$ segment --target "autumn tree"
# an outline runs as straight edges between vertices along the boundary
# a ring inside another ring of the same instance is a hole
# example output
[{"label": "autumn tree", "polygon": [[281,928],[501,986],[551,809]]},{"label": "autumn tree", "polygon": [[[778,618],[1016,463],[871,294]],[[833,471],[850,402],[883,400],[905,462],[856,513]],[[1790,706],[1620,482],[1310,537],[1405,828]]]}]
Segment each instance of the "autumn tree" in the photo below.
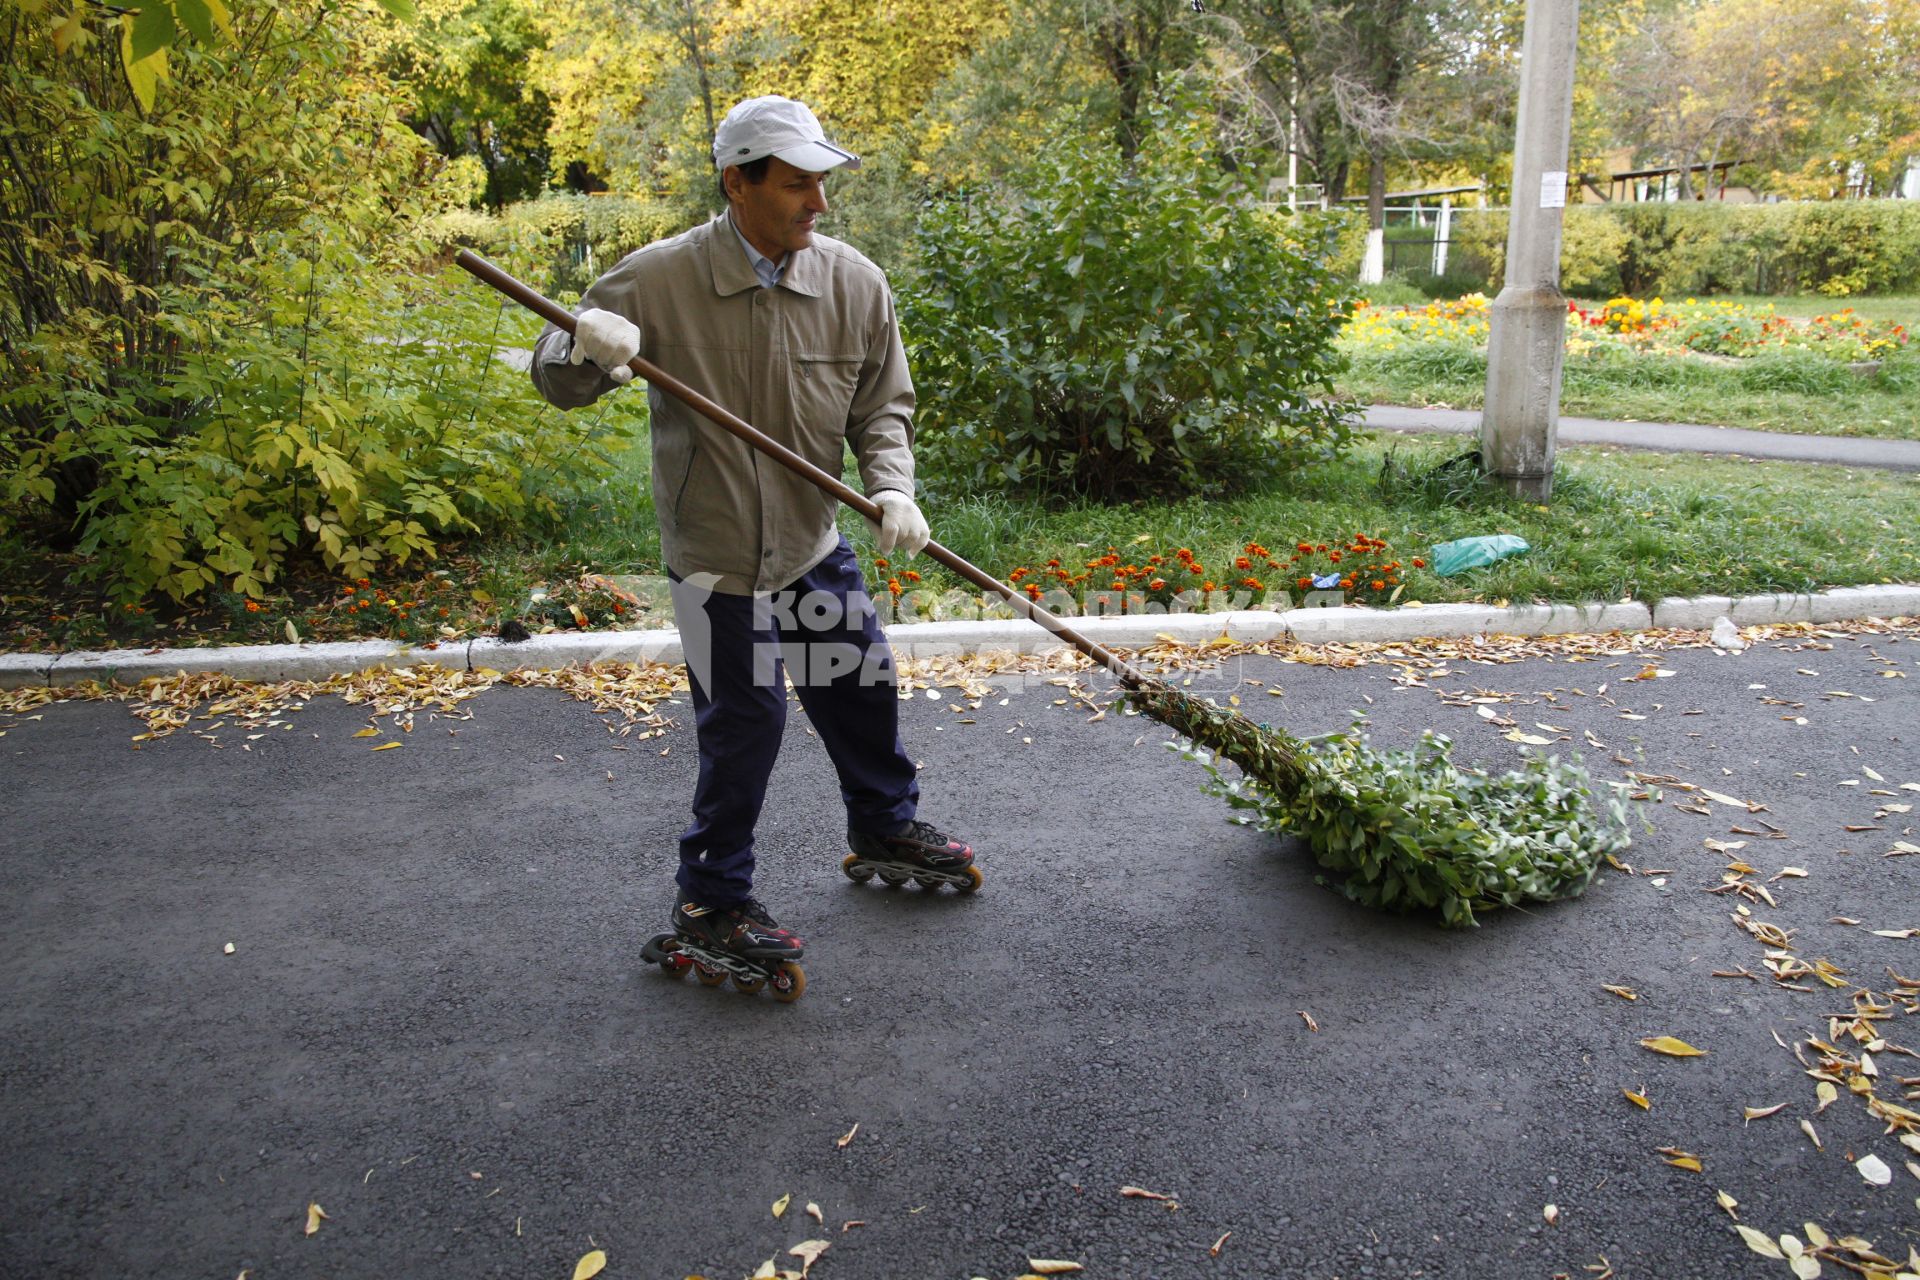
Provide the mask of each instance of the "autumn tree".
[{"label": "autumn tree", "polygon": [[1692,169],[1731,160],[1751,163],[1767,185],[1791,195],[1830,197],[1844,194],[1855,167],[1869,185],[1883,191],[1897,179],[1920,144],[1920,108],[1911,87],[1920,80],[1920,0],[1710,0],[1696,4],[1669,5],[1647,14],[1634,34],[1620,42],[1605,80],[1621,140],[1633,145],[1642,162],[1680,169],[1682,199],[1697,195]]},{"label": "autumn tree", "polygon": [[370,32],[388,72],[411,88],[413,103],[407,122],[446,158],[477,167],[482,177],[480,200],[492,208],[537,194],[547,183],[549,160],[547,136],[551,112],[545,91],[525,76],[528,57],[545,46],[546,35],[531,0],[420,0],[413,22],[384,24]]}]

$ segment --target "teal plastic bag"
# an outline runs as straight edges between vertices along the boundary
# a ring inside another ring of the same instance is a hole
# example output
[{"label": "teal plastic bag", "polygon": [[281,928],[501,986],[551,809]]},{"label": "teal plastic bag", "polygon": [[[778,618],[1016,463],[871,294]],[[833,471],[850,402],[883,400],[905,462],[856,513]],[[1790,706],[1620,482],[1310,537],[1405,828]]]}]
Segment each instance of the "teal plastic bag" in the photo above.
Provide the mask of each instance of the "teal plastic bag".
[{"label": "teal plastic bag", "polygon": [[1431,566],[1437,575],[1447,577],[1528,551],[1530,545],[1518,536],[1507,534],[1468,537],[1436,545],[1432,549]]}]

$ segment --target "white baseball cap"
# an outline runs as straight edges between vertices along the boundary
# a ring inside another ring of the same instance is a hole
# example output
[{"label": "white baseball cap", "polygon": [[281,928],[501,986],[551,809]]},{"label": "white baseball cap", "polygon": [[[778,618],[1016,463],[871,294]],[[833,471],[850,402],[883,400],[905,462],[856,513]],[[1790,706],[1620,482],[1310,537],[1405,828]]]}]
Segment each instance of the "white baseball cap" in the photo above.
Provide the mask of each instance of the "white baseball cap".
[{"label": "white baseball cap", "polygon": [[767,156],[776,156],[805,172],[819,173],[841,167],[860,169],[860,157],[825,140],[824,130],[811,110],[804,104],[782,96],[772,95],[744,100],[730,110],[717,129],[712,148],[717,170],[732,165],[743,165]]}]

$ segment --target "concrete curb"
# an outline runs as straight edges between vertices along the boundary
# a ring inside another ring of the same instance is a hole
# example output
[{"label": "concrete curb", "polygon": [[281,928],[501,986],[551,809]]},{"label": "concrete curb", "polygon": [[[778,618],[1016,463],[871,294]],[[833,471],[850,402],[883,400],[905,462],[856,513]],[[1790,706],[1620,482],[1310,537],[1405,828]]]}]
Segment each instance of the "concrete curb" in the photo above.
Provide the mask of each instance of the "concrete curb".
[{"label": "concrete curb", "polygon": [[[1894,585],[1788,595],[1674,597],[1649,605],[1638,603],[1495,607],[1473,603],[1387,609],[1341,608],[1080,618],[1067,620],[1077,630],[1103,644],[1138,648],[1162,637],[1194,645],[1222,637],[1249,644],[1278,639],[1306,643],[1389,642],[1486,634],[1561,635],[1676,628],[1706,631],[1722,615],[1743,626],[1791,622],[1823,623],[1868,618],[1920,617],[1920,586]],[[438,665],[452,669],[547,669],[601,661],[679,663],[684,658],[678,631],[546,633],[516,644],[485,637],[420,648],[384,641],[143,651],[127,650],[0,654],[0,688],[73,686],[91,680],[132,684],[156,676],[218,672],[249,681],[319,680],[370,669]],[[992,650],[1037,653],[1063,648],[1064,643],[1031,621],[1011,619],[899,624],[886,629],[896,653],[905,657],[954,656]]]}]

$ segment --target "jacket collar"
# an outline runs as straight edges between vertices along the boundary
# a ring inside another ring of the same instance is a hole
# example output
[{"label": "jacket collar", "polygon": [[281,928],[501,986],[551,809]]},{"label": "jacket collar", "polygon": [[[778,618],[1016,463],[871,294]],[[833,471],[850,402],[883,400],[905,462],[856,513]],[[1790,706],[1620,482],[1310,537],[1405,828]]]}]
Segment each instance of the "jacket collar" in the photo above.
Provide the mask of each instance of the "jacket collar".
[{"label": "jacket collar", "polygon": [[[726,212],[722,211],[708,225],[707,247],[713,284],[717,293],[723,297],[761,287],[751,264],[739,244]],[[778,287],[809,297],[821,296],[825,268],[820,253],[803,250],[791,254]]]}]

